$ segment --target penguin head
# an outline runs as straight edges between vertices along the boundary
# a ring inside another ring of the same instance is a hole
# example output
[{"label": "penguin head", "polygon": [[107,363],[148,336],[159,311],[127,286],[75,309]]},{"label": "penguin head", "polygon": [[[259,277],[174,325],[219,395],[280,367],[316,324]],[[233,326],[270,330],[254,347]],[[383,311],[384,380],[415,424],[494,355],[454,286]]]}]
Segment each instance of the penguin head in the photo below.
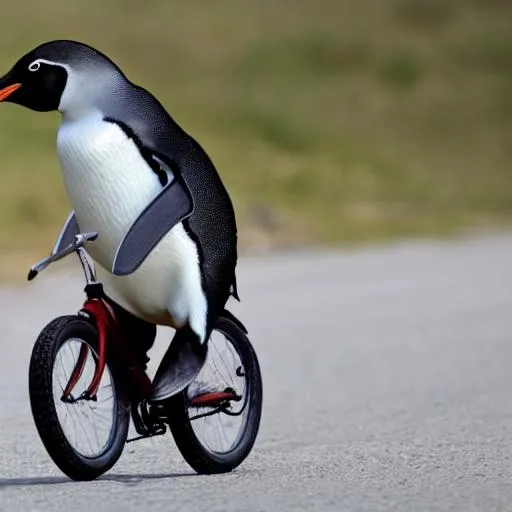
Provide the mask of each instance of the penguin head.
[{"label": "penguin head", "polygon": [[74,41],[59,40],[42,44],[21,57],[6,75],[0,79],[0,101],[12,102],[40,112],[45,112],[57,110],[72,115],[94,108],[100,98],[109,93],[115,93],[126,80],[117,66],[107,57],[90,46]]}]

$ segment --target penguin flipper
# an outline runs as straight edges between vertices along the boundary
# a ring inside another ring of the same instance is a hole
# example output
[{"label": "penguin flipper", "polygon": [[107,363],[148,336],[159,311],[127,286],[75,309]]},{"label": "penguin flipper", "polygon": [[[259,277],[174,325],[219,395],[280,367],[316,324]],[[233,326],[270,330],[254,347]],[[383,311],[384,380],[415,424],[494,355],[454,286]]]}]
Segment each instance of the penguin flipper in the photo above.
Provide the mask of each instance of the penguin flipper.
[{"label": "penguin flipper", "polygon": [[72,211],[69,215],[53,248],[52,255],[63,249],[72,243],[73,243],[75,236],[80,233],[79,227],[74,211]]},{"label": "penguin flipper", "polygon": [[128,275],[136,270],[167,232],[180,222],[192,214],[194,207],[193,199],[186,185],[179,179],[173,179],[145,209],[132,225],[120,243],[115,256],[112,269],[112,274],[118,276]]}]

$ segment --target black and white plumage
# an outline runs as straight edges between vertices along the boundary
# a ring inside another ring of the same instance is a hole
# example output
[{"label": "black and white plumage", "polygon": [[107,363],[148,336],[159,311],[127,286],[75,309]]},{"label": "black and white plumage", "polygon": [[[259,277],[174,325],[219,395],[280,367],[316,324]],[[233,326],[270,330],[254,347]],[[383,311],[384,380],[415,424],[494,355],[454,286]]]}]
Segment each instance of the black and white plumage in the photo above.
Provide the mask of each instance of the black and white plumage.
[{"label": "black and white plumage", "polygon": [[[58,131],[57,148],[65,186],[76,217],[71,224],[79,224],[81,231],[98,231],[98,240],[88,249],[109,297],[138,318],[153,323],[175,327],[184,348],[173,342],[175,354],[168,357],[168,366],[187,363],[187,353],[204,360],[205,350],[197,349],[194,340],[204,345],[213,319],[224,307],[231,293],[237,298],[235,271],[237,256],[237,232],[234,212],[230,198],[213,164],[201,146],[175,122],[156,98],[145,89],[132,83],[109,58],[89,46],[71,41],[53,41],[39,46],[21,58],[0,82],[0,100],[17,103],[37,111],[59,110],[62,114],[62,122]],[[198,371],[201,361],[195,361],[196,368],[175,387],[163,385],[162,397],[183,389],[186,379]]]}]

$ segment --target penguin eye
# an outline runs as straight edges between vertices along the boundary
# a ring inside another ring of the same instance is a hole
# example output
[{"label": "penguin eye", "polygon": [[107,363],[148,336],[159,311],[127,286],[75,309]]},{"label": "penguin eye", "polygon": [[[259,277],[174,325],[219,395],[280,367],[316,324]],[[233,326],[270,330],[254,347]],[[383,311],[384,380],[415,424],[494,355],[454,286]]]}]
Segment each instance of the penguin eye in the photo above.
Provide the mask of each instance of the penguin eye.
[{"label": "penguin eye", "polygon": [[38,71],[41,65],[40,62],[36,61],[33,61],[28,67],[29,71],[36,72],[34,71]]}]

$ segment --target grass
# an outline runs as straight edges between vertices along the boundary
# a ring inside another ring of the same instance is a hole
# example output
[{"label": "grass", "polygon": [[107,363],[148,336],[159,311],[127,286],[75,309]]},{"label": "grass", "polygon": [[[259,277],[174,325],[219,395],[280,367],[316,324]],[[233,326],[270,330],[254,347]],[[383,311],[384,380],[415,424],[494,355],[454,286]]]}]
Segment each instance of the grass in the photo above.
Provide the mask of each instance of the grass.
[{"label": "grass", "polygon": [[[154,92],[173,115],[209,151],[232,195],[239,218],[241,247],[269,247],[307,243],[347,243],[412,235],[450,234],[468,228],[510,224],[512,214],[512,4],[507,0],[322,0],[202,1],[198,0],[82,2],[29,0],[2,5],[0,21],[0,67],[7,70],[18,57],[42,41],[59,38],[81,39],[109,54],[133,80]],[[0,250],[10,274],[25,276],[19,262],[43,255],[52,244],[69,209],[60,178],[54,143],[59,114],[37,114],[6,103],[0,106]]]}]

